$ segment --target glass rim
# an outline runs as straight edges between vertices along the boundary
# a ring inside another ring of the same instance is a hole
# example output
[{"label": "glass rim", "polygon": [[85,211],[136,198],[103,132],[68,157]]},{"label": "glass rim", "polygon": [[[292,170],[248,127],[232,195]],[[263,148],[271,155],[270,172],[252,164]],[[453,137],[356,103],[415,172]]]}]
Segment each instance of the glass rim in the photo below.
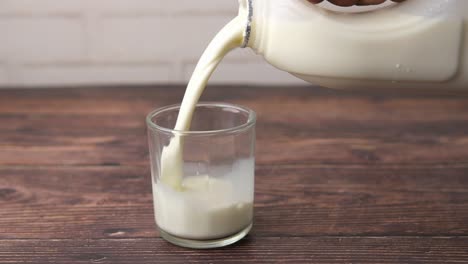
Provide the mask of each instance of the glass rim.
[{"label": "glass rim", "polygon": [[201,107],[205,107],[226,108],[235,109],[247,113],[248,117],[247,121],[240,125],[231,127],[224,129],[215,130],[197,131],[187,131],[177,130],[161,126],[155,123],[152,119],[157,116],[166,112],[180,109],[181,104],[176,104],[170,105],[156,109],[152,111],[147,115],[146,120],[147,125],[150,129],[167,134],[173,135],[184,136],[202,136],[240,133],[253,126],[256,122],[256,113],[251,109],[247,107],[236,104],[229,103],[215,102],[201,102],[196,104],[196,108]]}]

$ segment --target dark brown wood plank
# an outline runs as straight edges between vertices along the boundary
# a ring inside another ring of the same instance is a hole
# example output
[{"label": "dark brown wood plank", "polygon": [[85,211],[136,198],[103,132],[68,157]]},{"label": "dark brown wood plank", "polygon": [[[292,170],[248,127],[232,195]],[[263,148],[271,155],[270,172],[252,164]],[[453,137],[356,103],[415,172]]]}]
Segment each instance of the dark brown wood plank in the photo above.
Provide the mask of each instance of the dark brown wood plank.
[{"label": "dark brown wood plank", "polygon": [[439,237],[435,238],[419,237],[384,237],[380,238],[366,237],[316,237],[260,238],[251,236],[237,244],[224,249],[198,251],[175,247],[157,238],[151,239],[111,239],[99,240],[85,239],[63,240],[0,240],[0,263],[247,263],[383,263],[467,263],[468,257],[468,237],[453,238]]},{"label": "dark brown wood plank", "polygon": [[256,184],[255,225],[248,239],[225,249],[205,251],[193,251],[172,246],[158,238],[153,214],[144,117],[153,108],[180,102],[184,91],[182,86],[167,87],[130,87],[79,89],[0,90],[0,263],[221,263],[237,262],[280,263],[288,261],[302,263],[468,263],[468,96],[406,95],[339,92],[306,87],[300,88],[209,87],[202,100],[233,102],[249,106],[258,112],[257,175]]},{"label": "dark brown wood plank", "polygon": [[[444,135],[439,136],[431,135],[414,135],[400,136],[396,134],[392,136],[382,132],[363,134],[350,138],[345,129],[325,135],[314,135],[307,137],[303,135],[293,136],[279,135],[280,129],[275,128],[265,129],[260,124],[257,140],[257,164],[265,165],[272,164],[333,164],[337,165],[364,164],[374,165],[385,164],[407,165],[416,164],[468,164],[468,137]],[[48,136],[49,132],[39,133],[1,133],[0,137],[9,143],[0,144],[0,165],[33,165],[37,166],[52,165],[115,165],[137,165],[146,166],[148,162],[148,149],[145,131],[142,127],[140,130],[126,135],[120,135],[114,132],[99,135],[99,131],[94,135],[76,135]]]},{"label": "dark brown wood plank", "polygon": [[[44,88],[38,89],[0,89],[1,112],[30,113],[31,107],[37,106],[35,113],[94,113],[98,114],[130,112],[136,112],[144,107],[130,108],[136,106],[144,106],[150,102],[154,104],[167,103],[180,103],[184,93],[185,87],[180,85],[166,86],[137,86],[73,88],[59,89],[55,88],[51,89]],[[438,105],[444,104],[448,101],[459,101],[468,100],[468,93],[462,94],[429,94],[429,90],[423,93],[399,92],[387,92],[383,91],[367,92],[325,89],[311,86],[298,87],[270,86],[266,87],[252,86],[228,86],[210,85],[202,96],[203,100],[253,100],[261,102],[267,100],[283,103],[287,103],[296,100],[306,104],[310,99],[329,98],[327,104],[346,98],[360,99],[369,102],[383,103],[394,100],[403,100],[402,107],[411,107],[415,100],[422,100],[426,102],[432,102],[439,101]],[[109,105],[128,106],[119,109],[114,107],[108,108]],[[360,108],[352,108],[353,111],[361,111]],[[85,105],[90,106],[86,108],[79,107]],[[65,103],[71,103],[67,108]],[[316,105],[308,108],[320,107]],[[429,113],[434,109],[427,109]],[[52,109],[58,110],[53,112]]]},{"label": "dark brown wood plank", "polygon": [[[262,165],[275,164],[294,165],[333,164],[337,166],[355,164],[382,165],[409,165],[413,164],[426,165],[468,164],[468,137],[443,135],[439,137],[414,135],[408,136],[408,140],[397,135],[391,138],[382,138],[378,135],[361,135],[355,138],[337,137],[332,134],[307,138],[303,137],[293,137],[277,136],[259,128],[256,157],[257,164]],[[21,142],[0,145],[0,165],[32,165],[36,166],[53,165],[85,166],[96,165],[136,165],[145,166],[148,162],[148,150],[146,136],[143,129],[132,135],[120,135],[110,134],[103,136],[63,136],[52,139],[47,136],[40,136],[36,134],[4,136]]]},{"label": "dark brown wood plank", "polygon": [[[242,87],[217,86],[208,88],[201,98],[205,101],[225,101],[242,103],[254,108],[261,116],[265,115],[282,119],[289,117],[293,114],[305,121],[310,121],[316,118],[333,118],[344,116],[351,120],[366,120],[376,118],[391,120],[418,120],[422,117],[427,120],[455,120],[466,119],[468,115],[467,110],[468,95],[445,96],[437,95],[413,95],[401,94],[397,95],[364,93],[321,89],[314,87],[296,87],[292,88],[278,87],[261,88],[257,87]],[[179,86],[171,87],[139,87],[86,89],[26,89],[0,90],[0,113],[7,114],[57,114],[72,115],[81,114],[106,115],[123,114],[144,115],[154,108],[169,104],[180,103],[184,92],[184,87]],[[291,110],[300,110],[299,114]]]},{"label": "dark brown wood plank", "polygon": [[[259,113],[258,128],[257,160],[259,164],[433,164],[455,164],[468,162],[468,97],[400,96],[382,96],[324,91],[311,88],[275,89],[224,87],[211,87],[204,96],[204,100],[221,100],[234,102],[250,106]],[[159,88],[102,89],[40,90],[0,90],[0,165],[104,165],[108,164],[145,165],[147,161],[147,149],[144,117],[152,108],[178,102],[183,93],[183,87],[173,87],[169,89]]]},{"label": "dark brown wood plank", "polygon": [[[440,166],[388,167],[354,166],[338,168],[334,166],[272,166],[259,166],[256,176],[255,226],[252,232],[255,236],[270,236],[367,235],[378,236],[401,235],[422,235],[455,236],[468,234],[468,167],[457,168]],[[153,237],[157,235],[153,214],[150,174],[146,167],[128,167],[110,166],[81,168],[73,167],[36,167],[0,168],[0,238],[113,238]]]}]

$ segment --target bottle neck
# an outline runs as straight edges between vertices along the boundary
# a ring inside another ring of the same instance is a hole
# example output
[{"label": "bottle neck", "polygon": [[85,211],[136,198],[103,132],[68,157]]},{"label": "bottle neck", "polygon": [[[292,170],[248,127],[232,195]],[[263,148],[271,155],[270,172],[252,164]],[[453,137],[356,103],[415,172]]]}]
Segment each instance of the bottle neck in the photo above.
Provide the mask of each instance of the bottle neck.
[{"label": "bottle neck", "polygon": [[253,12],[253,0],[239,0],[239,12],[238,17],[245,27],[243,34],[243,42],[241,48],[246,48],[248,45],[250,41],[252,28]]},{"label": "bottle neck", "polygon": [[245,23],[246,25],[244,33],[244,39],[243,43],[242,48],[250,47],[258,54],[263,54],[264,49],[263,44],[265,41],[266,35],[265,37],[266,31],[264,30],[264,26],[269,17],[268,14],[268,5],[270,0],[239,0],[240,4],[240,8],[239,15]]}]

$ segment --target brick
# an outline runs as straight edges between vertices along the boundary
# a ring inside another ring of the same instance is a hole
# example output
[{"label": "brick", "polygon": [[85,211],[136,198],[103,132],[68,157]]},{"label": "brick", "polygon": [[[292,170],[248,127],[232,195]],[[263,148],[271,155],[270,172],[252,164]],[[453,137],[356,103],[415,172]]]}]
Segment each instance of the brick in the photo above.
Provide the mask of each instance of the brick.
[{"label": "brick", "polygon": [[179,0],[177,1],[164,1],[167,9],[174,13],[186,13],[194,15],[197,14],[212,14],[216,15],[223,14],[229,15],[234,17],[238,12],[239,5],[237,0],[228,0],[230,1],[222,0],[224,1],[216,0],[200,0],[196,1],[190,0]]},{"label": "brick", "polygon": [[165,9],[163,3],[167,0],[86,0],[86,11],[96,12],[102,14],[110,14],[131,15],[152,14],[156,14],[167,13],[167,10]]},{"label": "brick", "polygon": [[194,15],[198,14],[203,15],[209,14],[216,15],[225,14],[234,16],[238,11],[238,2],[235,0],[226,1],[214,0],[199,0],[195,1],[191,0],[179,0],[175,1],[159,0],[87,0],[87,10],[96,11],[103,14],[138,15],[136,14],[160,14],[183,15],[187,14]]},{"label": "brick", "polygon": [[77,13],[81,11],[83,6],[83,2],[75,0],[0,0],[0,15],[36,15],[40,14],[55,15],[64,14]]},{"label": "brick", "polygon": [[91,56],[99,60],[110,61],[123,61],[127,62],[140,61],[163,61],[171,58],[174,52],[172,43],[168,43],[164,38],[172,30],[164,26],[169,23],[167,18],[138,17],[134,18],[113,17],[100,20],[96,27],[90,29],[94,32],[91,33],[93,45],[91,52]]},{"label": "brick", "polygon": [[163,65],[64,65],[61,66],[26,67],[20,73],[20,78],[16,80],[16,84],[25,86],[52,85],[54,86],[72,84],[77,85],[103,84],[135,84],[158,83],[169,83],[169,73],[170,67]]},{"label": "brick", "polygon": [[10,61],[50,61],[77,60],[81,58],[83,54],[83,45],[84,41],[83,36],[82,27],[79,19],[69,18],[38,18],[32,19],[14,18],[0,19],[0,35],[2,39],[0,46],[0,54],[4,52]]},{"label": "brick", "polygon": [[[2,62],[7,60],[7,49],[5,44],[4,41],[0,40],[0,61]],[[1,26],[0,27],[0,35],[2,31],[1,29]],[[1,22],[0,24],[1,25]]]},{"label": "brick", "polygon": [[8,83],[8,78],[6,70],[4,66],[0,65],[0,86],[5,85],[9,84]]},{"label": "brick", "polygon": [[201,56],[203,51],[205,50],[209,43],[215,36],[232,18],[227,16],[225,17],[197,17],[179,18],[174,21],[173,28],[178,28],[177,32],[173,32],[167,36],[166,42],[177,48],[177,55],[184,60],[196,60]]},{"label": "brick", "polygon": [[217,17],[186,19],[173,19],[166,17],[108,17],[101,20],[96,27],[89,29],[92,31],[91,35],[94,43],[91,51],[92,57],[99,60],[123,62],[146,61],[176,61],[194,59],[198,58],[219,29],[230,19],[227,18]]}]

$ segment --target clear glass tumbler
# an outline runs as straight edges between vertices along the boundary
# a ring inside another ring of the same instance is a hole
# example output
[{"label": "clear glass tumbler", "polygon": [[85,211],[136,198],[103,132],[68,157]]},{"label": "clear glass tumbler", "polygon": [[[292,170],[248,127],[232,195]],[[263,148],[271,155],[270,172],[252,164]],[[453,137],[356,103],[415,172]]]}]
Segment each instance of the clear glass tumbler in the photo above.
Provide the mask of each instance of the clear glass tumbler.
[{"label": "clear glass tumbler", "polygon": [[[196,108],[193,117],[190,131],[173,131],[179,113],[180,105],[170,106],[153,111],[147,117],[155,217],[161,235],[165,240],[180,246],[192,248],[212,248],[225,246],[236,242],[248,234],[252,226],[253,217],[255,157],[255,134],[256,114],[246,107],[222,103],[199,103]],[[170,169],[164,168],[165,163],[171,163]],[[177,158],[181,161],[174,162]]]}]

